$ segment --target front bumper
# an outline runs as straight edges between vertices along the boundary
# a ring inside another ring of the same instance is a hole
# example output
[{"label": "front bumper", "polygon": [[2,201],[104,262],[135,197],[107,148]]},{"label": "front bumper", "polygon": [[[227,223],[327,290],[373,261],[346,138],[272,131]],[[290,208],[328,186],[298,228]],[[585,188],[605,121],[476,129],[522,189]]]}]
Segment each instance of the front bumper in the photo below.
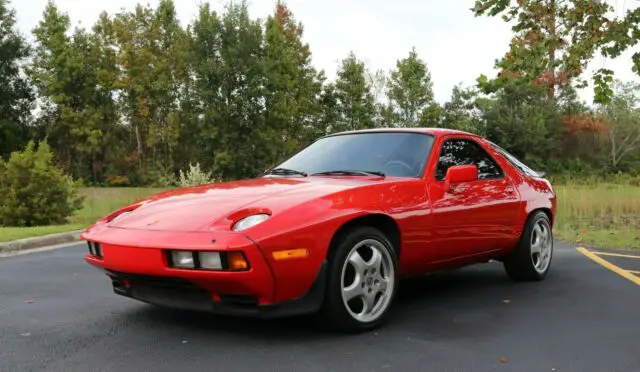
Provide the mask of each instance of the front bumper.
[{"label": "front bumper", "polygon": [[[208,311],[220,314],[268,317],[283,316],[313,312],[319,309],[323,300],[326,264],[322,265],[315,282],[303,296],[276,304],[276,278],[260,247],[242,234],[229,232],[197,232],[193,233],[123,229],[97,226],[82,234],[84,240],[101,243],[102,257],[87,254],[84,258],[86,262],[104,271],[111,280],[114,293],[156,305],[182,309]],[[243,252],[250,266],[247,271],[213,271],[170,268],[166,252],[170,249],[175,249],[227,251],[238,250]]]},{"label": "front bumper", "polygon": [[299,298],[274,304],[259,304],[254,297],[246,295],[228,294],[214,294],[186,279],[140,275],[117,272],[106,270],[107,275],[111,278],[114,292],[119,295],[160,306],[177,309],[210,312],[215,314],[267,318],[272,318],[312,313],[318,311],[322,304],[326,280],[326,263],[323,263],[317,279],[307,293]]}]

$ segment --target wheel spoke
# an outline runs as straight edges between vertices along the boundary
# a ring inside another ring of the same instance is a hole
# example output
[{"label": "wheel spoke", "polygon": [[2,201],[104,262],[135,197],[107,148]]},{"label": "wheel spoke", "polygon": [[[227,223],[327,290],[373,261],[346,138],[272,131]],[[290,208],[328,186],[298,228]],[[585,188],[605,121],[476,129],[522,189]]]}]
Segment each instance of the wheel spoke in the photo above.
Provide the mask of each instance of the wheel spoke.
[{"label": "wheel spoke", "polygon": [[539,226],[541,225],[536,224],[534,228],[534,233],[535,239],[534,239],[536,243],[541,241],[543,235],[542,228]]},{"label": "wheel spoke", "polygon": [[536,240],[531,246],[531,253],[532,255],[536,253],[539,254],[542,252],[541,241],[537,239]]},{"label": "wheel spoke", "polygon": [[381,293],[385,293],[388,286],[388,280],[384,278],[380,277],[378,280],[378,283],[376,287],[377,292]]},{"label": "wheel spoke", "polygon": [[359,254],[357,250],[355,250],[349,257],[349,262],[354,266],[356,273],[360,276],[362,276],[367,266],[367,265],[360,254]]},{"label": "wheel spoke", "polygon": [[365,295],[364,294],[363,289],[361,283],[362,285],[362,279],[361,281],[360,276],[356,276],[354,283],[350,285],[350,286],[343,289],[343,293],[345,301],[349,301],[356,297]]},{"label": "wheel spoke", "polygon": [[545,227],[541,227],[542,235],[543,238],[542,241],[544,245],[548,244],[549,240],[549,232],[547,228]]},{"label": "wheel spoke", "polygon": [[371,313],[375,305],[376,294],[377,293],[373,292],[372,293],[368,293],[364,295],[364,307],[362,313],[364,314]]},{"label": "wheel spoke", "polygon": [[382,254],[376,249],[372,249],[372,255],[371,259],[367,262],[367,265],[372,268],[375,268],[377,273],[379,273],[382,262]]}]

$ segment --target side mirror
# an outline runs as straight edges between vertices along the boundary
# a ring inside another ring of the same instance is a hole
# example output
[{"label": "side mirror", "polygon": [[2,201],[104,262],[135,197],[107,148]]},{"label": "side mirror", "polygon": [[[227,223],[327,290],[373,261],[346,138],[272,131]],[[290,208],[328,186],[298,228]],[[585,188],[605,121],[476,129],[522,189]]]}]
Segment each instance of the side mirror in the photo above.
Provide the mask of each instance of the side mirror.
[{"label": "side mirror", "polygon": [[453,166],[448,169],[446,174],[444,183],[445,191],[449,191],[452,185],[458,183],[474,181],[478,179],[478,168],[474,165],[461,165],[459,166]]}]

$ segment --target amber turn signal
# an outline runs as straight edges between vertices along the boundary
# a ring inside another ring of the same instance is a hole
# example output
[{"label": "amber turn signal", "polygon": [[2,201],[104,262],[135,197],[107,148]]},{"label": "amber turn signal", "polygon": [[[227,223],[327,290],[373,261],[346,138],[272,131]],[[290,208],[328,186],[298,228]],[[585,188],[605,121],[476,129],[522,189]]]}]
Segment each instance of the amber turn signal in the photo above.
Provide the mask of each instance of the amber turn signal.
[{"label": "amber turn signal", "polygon": [[245,258],[242,252],[236,252],[232,251],[227,253],[227,262],[229,270],[244,270],[248,269],[248,263]]},{"label": "amber turn signal", "polygon": [[272,252],[272,256],[277,260],[282,260],[298,258],[303,258],[308,256],[308,250],[304,248],[297,248],[299,249],[285,250]]}]

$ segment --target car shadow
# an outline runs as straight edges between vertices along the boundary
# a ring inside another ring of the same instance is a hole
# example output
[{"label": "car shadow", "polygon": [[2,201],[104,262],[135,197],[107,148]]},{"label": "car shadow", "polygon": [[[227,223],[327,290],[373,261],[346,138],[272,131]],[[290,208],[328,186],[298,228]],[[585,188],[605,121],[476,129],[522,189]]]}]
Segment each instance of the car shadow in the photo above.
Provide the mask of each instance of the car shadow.
[{"label": "car shadow", "polygon": [[[509,296],[528,284],[518,284],[511,282],[498,263],[491,263],[467,267],[456,270],[436,273],[402,281],[387,324],[374,332],[398,332],[414,334],[421,337],[487,337],[498,330],[497,321],[505,316],[504,311]],[[269,337],[270,341],[301,341],[312,337],[316,341],[323,338],[349,337],[349,335],[338,333],[322,322],[318,316],[312,315],[272,319],[261,319],[214,315],[209,313],[167,309],[149,305],[143,305],[127,315],[135,317],[137,321],[146,323],[153,327],[178,327],[192,332],[257,336]]]}]

